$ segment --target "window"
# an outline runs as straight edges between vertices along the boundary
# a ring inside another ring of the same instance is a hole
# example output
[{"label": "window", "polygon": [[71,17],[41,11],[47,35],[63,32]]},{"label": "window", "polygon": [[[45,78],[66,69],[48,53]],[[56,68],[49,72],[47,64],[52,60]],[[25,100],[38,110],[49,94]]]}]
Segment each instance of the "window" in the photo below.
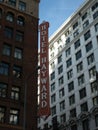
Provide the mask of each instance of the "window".
[{"label": "window", "polygon": [[2,9],[0,9],[0,18],[2,18]]},{"label": "window", "polygon": [[51,91],[52,93],[55,89],[55,83],[52,83],[51,86]]},{"label": "window", "polygon": [[71,53],[71,49],[69,47],[66,51],[66,57],[68,57]]},{"label": "window", "polygon": [[21,78],[22,74],[22,68],[18,66],[14,65],[13,70],[13,76],[16,78]]},{"label": "window", "polygon": [[3,47],[3,55],[10,56],[11,54],[11,46],[7,44],[4,44]]},{"label": "window", "polygon": [[8,76],[9,72],[9,64],[2,62],[0,64],[0,74],[2,74]]},{"label": "window", "polygon": [[82,17],[82,21],[84,21],[87,17],[87,11]]},{"label": "window", "polygon": [[71,58],[67,60],[66,63],[67,68],[71,66],[72,64],[72,59]]},{"label": "window", "polygon": [[86,46],[86,52],[88,52],[93,48],[92,41],[90,41]]},{"label": "window", "polygon": [[96,67],[95,66],[93,67],[89,70],[89,74],[90,80],[92,78],[93,79],[96,75]]},{"label": "window", "polygon": [[9,27],[5,27],[5,37],[9,38],[13,38],[13,29]]},{"label": "window", "polygon": [[91,37],[90,30],[88,31],[84,34],[84,37],[85,41],[89,39]]},{"label": "window", "polygon": [[71,130],[77,130],[77,125],[76,124],[71,126]]},{"label": "window", "polygon": [[89,24],[89,20],[86,20],[83,25],[83,29],[85,29]]},{"label": "window", "polygon": [[51,80],[55,79],[55,72],[52,72],[51,75]]},{"label": "window", "polygon": [[60,102],[60,111],[63,111],[65,108],[65,99],[64,101]]},{"label": "window", "polygon": [[19,122],[19,110],[14,109],[10,109],[10,114],[9,123],[12,124],[17,125]]},{"label": "window", "polygon": [[11,92],[11,99],[18,100],[19,100],[19,96],[20,92],[19,87],[13,86]]},{"label": "window", "polygon": [[63,87],[60,91],[59,89],[59,98],[62,98],[65,94],[64,89]]},{"label": "window", "polygon": [[1,106],[0,107],[0,122],[4,122],[5,118],[5,108]]},{"label": "window", "polygon": [[75,103],[75,95],[73,95],[69,97],[69,104],[71,105]]},{"label": "window", "polygon": [[98,11],[96,11],[93,15],[93,19],[96,19],[98,16]]},{"label": "window", "polygon": [[15,48],[14,57],[18,59],[22,59],[22,49],[18,48]]},{"label": "window", "polygon": [[82,121],[83,130],[90,130],[89,127],[89,121],[90,120],[86,119]]},{"label": "window", "polygon": [[77,73],[81,72],[83,69],[83,62],[80,62],[77,66]]},{"label": "window", "polygon": [[61,65],[58,69],[58,74],[61,74],[63,71],[63,65]]},{"label": "window", "polygon": [[24,33],[19,31],[16,31],[16,41],[21,42],[24,40]]},{"label": "window", "polygon": [[62,114],[60,117],[60,123],[62,123],[66,122],[66,114]]},{"label": "window", "polygon": [[16,0],[9,0],[9,4],[13,6],[16,6]]},{"label": "window", "polygon": [[85,103],[81,104],[81,110],[82,112],[85,111],[83,112],[88,111],[88,106],[86,101]]},{"label": "window", "polygon": [[78,77],[78,85],[81,86],[84,82],[84,75],[82,75]]},{"label": "window", "polygon": [[13,22],[14,20],[14,14],[10,12],[8,12],[6,18],[7,21]]},{"label": "window", "polygon": [[53,104],[56,100],[56,94],[53,94],[51,97],[51,103]]},{"label": "window", "polygon": [[86,89],[84,88],[79,91],[80,97],[81,100],[83,98],[86,97]]},{"label": "window", "polygon": [[56,106],[55,106],[51,108],[51,112],[52,116],[56,114]]},{"label": "window", "polygon": [[93,53],[87,57],[87,59],[88,65],[92,64],[95,60],[94,55]]},{"label": "window", "polygon": [[55,63],[53,61],[50,65],[52,70],[53,69],[55,68]]},{"label": "window", "polygon": [[67,77],[69,81],[72,77],[73,75],[73,70],[72,69],[67,72]]},{"label": "window", "polygon": [[58,64],[62,62],[62,56],[61,54],[58,58]]},{"label": "window", "polygon": [[19,1],[19,10],[24,11],[26,11],[26,3],[22,1]]},{"label": "window", "polygon": [[74,88],[74,82],[73,81],[69,83],[68,86],[68,90],[69,92],[73,90]]},{"label": "window", "polygon": [[64,82],[63,76],[59,78],[58,81],[59,86],[63,84]]},{"label": "window", "polygon": [[73,34],[74,38],[78,35],[79,35],[79,29],[77,29]]},{"label": "window", "polygon": [[97,82],[95,81],[91,83],[91,89],[92,93],[94,93],[98,91]]},{"label": "window", "polygon": [[96,2],[92,7],[92,11],[94,11],[98,6],[98,2]]},{"label": "window", "polygon": [[76,108],[75,108],[71,110],[70,111],[70,117],[76,117]]},{"label": "window", "polygon": [[0,97],[6,97],[7,93],[7,86],[8,88],[7,84],[3,83],[0,83]]},{"label": "window", "polygon": [[98,105],[98,96],[97,96],[93,98],[93,105]]},{"label": "window", "polygon": [[69,36],[66,40],[66,44],[70,43],[70,38]]},{"label": "window", "polygon": [[61,44],[58,48],[58,53],[62,50],[62,46]]},{"label": "window", "polygon": [[24,18],[22,16],[18,16],[17,23],[19,25],[23,26],[25,21],[24,22]]},{"label": "window", "polygon": [[80,45],[80,39],[78,39],[74,44],[75,49],[77,49]]},{"label": "window", "polygon": [[95,115],[95,122],[97,128],[98,126],[98,115]]},{"label": "window", "polygon": [[79,60],[82,56],[81,50],[77,52],[76,55],[76,60]]},{"label": "window", "polygon": [[73,31],[76,27],[77,29],[78,23],[78,22],[76,22],[73,26]]},{"label": "window", "polygon": [[96,23],[95,26],[95,31],[98,32],[98,23]]}]

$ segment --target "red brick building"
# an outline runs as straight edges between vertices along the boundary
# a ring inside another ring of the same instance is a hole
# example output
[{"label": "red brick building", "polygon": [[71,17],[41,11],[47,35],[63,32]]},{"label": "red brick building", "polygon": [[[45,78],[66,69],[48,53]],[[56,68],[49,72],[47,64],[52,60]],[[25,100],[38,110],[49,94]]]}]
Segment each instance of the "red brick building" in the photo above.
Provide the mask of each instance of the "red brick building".
[{"label": "red brick building", "polygon": [[37,60],[38,54],[38,24],[39,0],[0,0],[0,130],[37,130],[37,68],[38,58]]}]

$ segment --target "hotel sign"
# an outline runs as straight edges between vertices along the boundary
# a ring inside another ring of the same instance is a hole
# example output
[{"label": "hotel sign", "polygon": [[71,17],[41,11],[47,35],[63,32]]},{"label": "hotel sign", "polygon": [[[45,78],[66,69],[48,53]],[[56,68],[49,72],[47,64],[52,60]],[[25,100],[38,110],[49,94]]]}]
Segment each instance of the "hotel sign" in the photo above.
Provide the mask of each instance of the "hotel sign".
[{"label": "hotel sign", "polygon": [[49,61],[48,56],[49,58],[48,53],[48,43],[49,45],[48,40],[48,33],[49,23],[47,22],[43,22],[40,26],[40,68],[41,66],[40,73],[40,98],[39,111],[39,115],[42,116],[46,115],[47,117],[50,113],[49,96]]}]

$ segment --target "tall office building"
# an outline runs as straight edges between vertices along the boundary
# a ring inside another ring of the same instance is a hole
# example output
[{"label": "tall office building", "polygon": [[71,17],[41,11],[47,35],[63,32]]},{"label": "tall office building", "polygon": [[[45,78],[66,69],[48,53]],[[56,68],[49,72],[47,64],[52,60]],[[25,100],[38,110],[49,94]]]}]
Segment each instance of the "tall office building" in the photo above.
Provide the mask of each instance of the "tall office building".
[{"label": "tall office building", "polygon": [[73,13],[61,26],[49,39],[49,71],[50,77],[49,81],[50,87],[50,99],[51,115],[47,118],[42,117],[38,121],[38,127],[40,130],[45,128],[45,129],[49,128],[47,129],[57,130],[59,127],[59,130],[97,130],[98,128],[98,0],[86,0],[78,9],[78,10]]},{"label": "tall office building", "polygon": [[37,60],[38,52],[38,28],[39,14],[38,16],[39,10],[39,0],[0,0],[0,130],[37,130],[37,68],[38,58]]}]

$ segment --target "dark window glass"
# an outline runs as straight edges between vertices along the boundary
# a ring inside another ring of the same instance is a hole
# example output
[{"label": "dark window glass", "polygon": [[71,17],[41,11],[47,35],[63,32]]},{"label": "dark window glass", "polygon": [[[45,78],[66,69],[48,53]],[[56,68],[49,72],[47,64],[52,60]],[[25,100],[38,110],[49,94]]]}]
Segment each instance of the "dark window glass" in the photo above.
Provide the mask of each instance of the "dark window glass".
[{"label": "dark window glass", "polygon": [[11,54],[11,46],[7,44],[4,44],[3,47],[3,55],[10,56]]},{"label": "dark window glass", "polygon": [[7,84],[3,83],[0,83],[0,97],[6,97],[7,93],[7,86],[8,88]]},{"label": "dark window glass", "polygon": [[16,0],[9,0],[9,4],[13,6],[16,6]]},{"label": "dark window glass", "polygon": [[96,2],[92,7],[92,11],[94,11],[98,6],[98,2]]},{"label": "dark window glass", "polygon": [[69,97],[69,104],[71,105],[75,103],[75,95],[73,95]]},{"label": "dark window glass", "polygon": [[13,73],[14,77],[19,78],[21,78],[22,74],[22,68],[18,66],[14,65],[13,69]]},{"label": "dark window glass", "polygon": [[58,58],[58,64],[62,62],[62,56],[61,54]]},{"label": "dark window glass", "polygon": [[88,106],[86,101],[85,103],[81,104],[81,111],[85,111],[83,112],[88,111]]},{"label": "dark window glass", "polygon": [[95,26],[95,30],[97,33],[98,29],[98,23],[96,23]]},{"label": "dark window glass", "polygon": [[86,52],[88,52],[93,48],[92,41],[90,41],[86,46]]},{"label": "dark window glass", "polygon": [[19,1],[19,10],[24,11],[26,11],[26,3],[22,1]]},{"label": "dark window glass", "polygon": [[66,63],[67,68],[71,66],[72,64],[72,59],[71,58],[67,60]]},{"label": "dark window glass", "polygon": [[9,72],[9,64],[2,62],[0,64],[0,74],[2,74],[8,76]]},{"label": "dark window glass", "polygon": [[5,107],[0,106],[0,122],[4,123],[5,117]]},{"label": "dark window glass", "polygon": [[84,34],[84,37],[85,41],[89,39],[91,37],[90,30],[88,31]]},{"label": "dark window glass", "polygon": [[18,16],[17,23],[19,25],[23,26],[24,24],[24,18],[22,16]]},{"label": "dark window glass", "polygon": [[82,17],[82,21],[84,21],[87,17],[87,11]]},{"label": "dark window glass", "polygon": [[76,117],[76,108],[75,108],[71,110],[70,111],[70,117]]},{"label": "dark window glass", "polygon": [[52,72],[51,76],[51,80],[55,79],[55,72]]},{"label": "dark window glass", "polygon": [[14,14],[10,12],[8,12],[6,18],[7,21],[13,22],[14,20]]},{"label": "dark window glass", "polygon": [[13,86],[11,90],[11,99],[18,100],[19,100],[19,97],[20,91],[19,87]]},{"label": "dark window glass", "polygon": [[10,110],[10,114],[9,123],[12,124],[17,125],[19,122],[19,110],[13,109]]},{"label": "dark window glass", "polygon": [[90,130],[89,127],[89,120],[87,119],[82,121],[83,130]]},{"label": "dark window glass", "polygon": [[78,22],[77,22],[73,25],[73,29],[74,29],[78,26]]},{"label": "dark window glass", "polygon": [[75,49],[77,49],[80,45],[80,39],[78,39],[74,44]]},{"label": "dark window glass", "polygon": [[5,36],[8,38],[13,38],[13,29],[9,27],[5,27]]},{"label": "dark window glass", "polygon": [[68,90],[69,92],[73,90],[74,88],[74,82],[73,81],[69,83],[68,86]]},{"label": "dark window glass", "polygon": [[79,60],[82,56],[81,50],[77,52],[76,55],[76,60]]},{"label": "dark window glass", "polygon": [[18,59],[22,59],[22,49],[18,48],[15,48],[14,57]]},{"label": "dark window glass", "polygon": [[21,42],[24,40],[24,33],[19,31],[16,31],[16,41]]},{"label": "dark window glass", "polygon": [[96,11],[93,15],[93,19],[96,19],[98,16],[98,11]]},{"label": "dark window glass", "polygon": [[81,100],[83,98],[86,97],[86,89],[84,88],[79,91],[80,97]]},{"label": "dark window glass", "polygon": [[87,59],[88,65],[92,64],[95,60],[94,55],[93,53],[87,57]]},{"label": "dark window glass", "polygon": [[61,65],[58,69],[58,74],[61,74],[63,71],[63,65]]}]

